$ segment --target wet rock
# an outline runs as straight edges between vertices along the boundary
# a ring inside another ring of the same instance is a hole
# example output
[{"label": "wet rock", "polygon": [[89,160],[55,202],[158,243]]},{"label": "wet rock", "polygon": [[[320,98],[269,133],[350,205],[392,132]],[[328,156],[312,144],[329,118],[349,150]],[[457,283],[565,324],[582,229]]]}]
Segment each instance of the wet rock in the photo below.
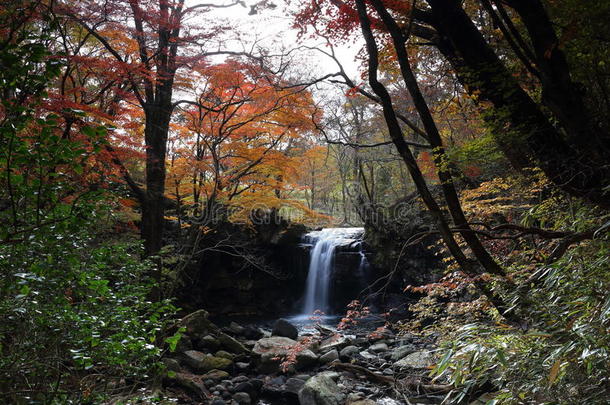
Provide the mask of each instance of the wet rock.
[{"label": "wet rock", "polygon": [[272,332],[272,336],[286,337],[293,340],[296,340],[298,336],[298,329],[291,323],[284,319],[280,319],[275,322]]},{"label": "wet rock", "polygon": [[249,368],[250,364],[245,362],[236,362],[235,364],[236,368],[243,371],[243,370],[247,370]]},{"label": "wet rock", "polygon": [[245,326],[243,331],[242,334],[246,339],[251,340],[257,340],[263,337],[265,337],[263,331],[262,333],[260,329],[253,326]]},{"label": "wet rock", "polygon": [[356,346],[351,345],[344,348],[340,351],[339,355],[340,359],[345,361],[350,359],[360,351],[360,349]]},{"label": "wet rock", "polygon": [[319,348],[319,352],[324,353],[334,349],[340,350],[342,348],[348,345],[350,341],[348,337],[341,335],[337,334],[335,335],[323,340],[320,344]]},{"label": "wet rock", "polygon": [[236,401],[239,405],[250,405],[251,403],[251,399],[249,394],[245,392],[236,392],[232,397],[232,399]]},{"label": "wet rock", "polygon": [[288,396],[292,396],[296,398],[298,396],[298,392],[301,390],[305,383],[305,381],[301,379],[295,378],[290,378],[286,381],[285,385],[285,389],[286,393]]},{"label": "wet rock", "polygon": [[311,375],[307,374],[298,374],[293,377],[301,380],[306,381],[311,378]]},{"label": "wet rock", "polygon": [[215,353],[216,358],[217,357],[225,358],[226,359],[233,360],[235,357],[235,355],[222,350],[219,351]]},{"label": "wet rock", "polygon": [[199,371],[205,372],[217,369],[218,370],[225,370],[229,368],[232,364],[231,360],[219,357],[211,356],[205,354],[194,350],[189,350],[184,353],[182,358],[185,363],[194,370]]},{"label": "wet rock", "polygon": [[172,358],[168,358],[166,357],[161,360],[167,369],[167,370],[175,372],[179,372],[181,371],[181,367],[179,363],[176,359]]},{"label": "wet rock", "polygon": [[400,360],[410,354],[417,351],[417,349],[414,345],[410,344],[405,344],[407,345],[400,346],[393,350],[392,351],[391,356],[391,360],[396,361]]},{"label": "wet rock", "polygon": [[167,378],[169,381],[187,390],[192,392],[201,397],[205,397],[207,391],[204,383],[201,377],[190,373],[182,372],[178,372]]},{"label": "wet rock", "polygon": [[229,377],[229,373],[225,371],[219,370],[212,370],[202,376],[203,379],[207,381],[208,380],[218,381]]},{"label": "wet rock", "polygon": [[217,350],[220,346],[220,342],[214,337],[210,335],[207,335],[202,338],[201,339],[201,345],[205,348],[207,348],[213,351]]},{"label": "wet rock", "polygon": [[427,368],[435,363],[435,359],[433,354],[428,351],[420,351],[409,354],[402,359],[393,364],[394,366],[400,368],[406,368],[423,369]]},{"label": "wet rock", "polygon": [[378,358],[376,355],[371,353],[367,351],[363,351],[359,352],[359,354],[360,356],[367,360],[374,360]]},{"label": "wet rock", "polygon": [[388,345],[385,343],[377,343],[371,346],[370,346],[368,350],[371,352],[378,353],[384,352],[388,350]]},{"label": "wet rock", "polygon": [[211,405],[226,405],[226,402],[224,400],[220,399],[216,398],[218,399],[213,399],[210,404]]},{"label": "wet rock", "polygon": [[221,332],[218,336],[218,340],[222,346],[232,353],[242,354],[243,353],[248,353],[249,351],[245,346],[235,339]]},{"label": "wet rock", "polygon": [[298,394],[300,405],[342,405],[345,397],[341,392],[335,381],[339,374],[332,372],[324,372],[315,376],[308,380]]},{"label": "wet rock", "polygon": [[246,381],[242,382],[238,382],[234,387],[234,391],[237,392],[243,392],[250,393],[254,391],[254,388],[252,384]]},{"label": "wet rock", "polygon": [[319,360],[321,364],[327,364],[339,359],[339,355],[338,350],[334,349],[330,351],[329,351],[321,356],[320,356]]},{"label": "wet rock", "polygon": [[207,335],[211,331],[219,329],[208,318],[209,314],[206,310],[201,309],[190,314],[184,317],[178,324],[186,328],[186,334],[192,336],[203,336]]},{"label": "wet rock", "polygon": [[[273,337],[260,339],[256,344],[252,350],[254,356],[257,363],[259,372],[264,373],[273,373],[279,371],[282,359],[286,357],[288,353],[298,342],[285,337],[275,336],[271,336]],[[317,361],[317,356],[309,349],[299,350],[296,356],[295,368],[300,369],[314,365]]]},{"label": "wet rock", "polygon": [[243,335],[245,330],[245,328],[235,322],[231,322],[228,328],[233,333],[239,335]]}]

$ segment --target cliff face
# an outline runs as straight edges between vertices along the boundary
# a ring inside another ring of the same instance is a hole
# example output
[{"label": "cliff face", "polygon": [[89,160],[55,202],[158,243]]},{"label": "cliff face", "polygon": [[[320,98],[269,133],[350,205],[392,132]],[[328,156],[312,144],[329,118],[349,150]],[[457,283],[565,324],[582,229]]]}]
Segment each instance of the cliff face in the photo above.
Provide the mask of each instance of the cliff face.
[{"label": "cliff face", "polygon": [[206,240],[200,242],[202,252],[195,263],[186,272],[183,278],[183,290],[180,296],[180,306],[187,309],[197,309],[204,308],[215,316],[270,316],[290,312],[300,297],[307,274],[308,252],[299,245],[302,237],[307,230],[304,226],[282,224],[277,226],[268,225],[262,226],[258,229],[237,225],[222,226],[223,232],[208,236]]}]

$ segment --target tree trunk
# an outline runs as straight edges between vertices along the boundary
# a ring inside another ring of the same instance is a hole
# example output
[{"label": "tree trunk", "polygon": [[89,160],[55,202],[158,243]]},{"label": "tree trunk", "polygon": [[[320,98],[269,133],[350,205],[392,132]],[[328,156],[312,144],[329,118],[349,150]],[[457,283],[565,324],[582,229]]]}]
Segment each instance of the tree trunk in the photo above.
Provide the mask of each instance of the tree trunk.
[{"label": "tree trunk", "polygon": [[149,105],[145,107],[146,124],[145,129],[146,161],[146,201],[142,208],[142,215],[141,236],[144,241],[145,253],[148,256],[158,253],[163,245],[163,236],[165,204],[164,196],[166,171],[165,162],[169,125],[171,114],[171,106]]},{"label": "tree trunk", "polygon": [[499,145],[513,164],[517,161],[516,167],[522,166],[519,156],[526,156],[530,150],[540,167],[551,181],[569,194],[584,198],[601,207],[610,208],[610,201],[604,193],[610,178],[607,165],[601,165],[591,160],[565,141],[559,130],[554,127],[538,106],[520,86],[516,80],[501,62],[457,0],[427,0],[432,9],[432,23],[440,35],[439,49],[453,65],[462,84],[471,92],[476,91],[481,99],[489,101],[493,104],[493,114],[488,111],[487,122],[493,123],[495,135]]}]

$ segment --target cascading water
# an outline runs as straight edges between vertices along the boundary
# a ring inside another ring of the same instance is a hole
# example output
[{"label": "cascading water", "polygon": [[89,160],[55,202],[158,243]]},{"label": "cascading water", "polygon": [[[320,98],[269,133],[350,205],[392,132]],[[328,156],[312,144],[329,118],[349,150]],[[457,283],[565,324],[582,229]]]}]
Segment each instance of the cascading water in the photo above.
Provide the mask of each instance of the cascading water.
[{"label": "cascading water", "polygon": [[345,246],[359,242],[363,233],[363,228],[326,228],[319,231],[310,232],[306,236],[308,242],[312,244],[308,276],[307,278],[302,313],[306,315],[312,315],[317,309],[328,315],[329,303],[329,290],[333,268],[334,257],[335,251],[338,246]]}]

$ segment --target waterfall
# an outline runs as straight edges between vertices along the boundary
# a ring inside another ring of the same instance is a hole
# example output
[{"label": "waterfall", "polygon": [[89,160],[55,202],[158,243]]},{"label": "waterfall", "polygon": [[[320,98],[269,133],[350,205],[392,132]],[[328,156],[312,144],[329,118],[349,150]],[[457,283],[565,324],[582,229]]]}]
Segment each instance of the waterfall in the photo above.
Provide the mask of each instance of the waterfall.
[{"label": "waterfall", "polygon": [[350,245],[359,242],[363,232],[363,228],[326,228],[319,231],[310,232],[306,235],[306,239],[312,246],[310,257],[309,269],[306,284],[302,313],[306,315],[311,315],[317,310],[321,311],[328,315],[329,303],[329,290],[333,268],[334,254],[337,247]]}]

